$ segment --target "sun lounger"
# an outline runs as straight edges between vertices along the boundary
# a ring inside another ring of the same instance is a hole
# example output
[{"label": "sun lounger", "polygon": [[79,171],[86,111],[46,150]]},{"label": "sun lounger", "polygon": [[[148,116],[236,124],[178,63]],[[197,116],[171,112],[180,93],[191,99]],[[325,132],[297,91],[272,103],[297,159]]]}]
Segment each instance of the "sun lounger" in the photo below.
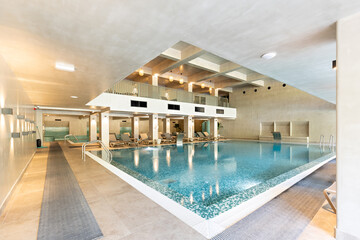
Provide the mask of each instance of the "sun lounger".
[{"label": "sun lounger", "polygon": [[137,146],[139,144],[136,142],[131,140],[128,134],[122,134],[121,137],[122,141],[126,143],[124,144],[133,145]]},{"label": "sun lounger", "polygon": [[171,143],[176,141],[177,140],[168,133],[163,134],[164,138],[163,139],[164,142],[167,143],[165,142]]},{"label": "sun lounger", "polygon": [[116,134],[114,133],[110,133],[109,136],[109,144],[111,147],[122,146],[126,144],[124,143],[126,142],[122,141],[116,139]]},{"label": "sun lounger", "polygon": [[336,214],[336,209],[335,205],[331,200],[330,195],[332,194],[336,195],[336,188],[337,190],[336,182],[334,182],[331,186],[323,191],[325,197],[332,209],[333,209],[335,214]]},{"label": "sun lounger", "polygon": [[140,136],[141,140],[140,143],[143,143],[148,145],[149,144],[153,144],[154,142],[153,140],[149,139],[148,135],[145,133],[141,133]]}]

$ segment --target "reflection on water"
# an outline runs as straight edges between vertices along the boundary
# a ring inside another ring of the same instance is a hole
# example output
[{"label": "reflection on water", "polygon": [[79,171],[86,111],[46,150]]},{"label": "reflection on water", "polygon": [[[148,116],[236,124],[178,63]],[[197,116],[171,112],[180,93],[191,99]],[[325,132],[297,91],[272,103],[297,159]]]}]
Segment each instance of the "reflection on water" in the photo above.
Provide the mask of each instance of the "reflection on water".
[{"label": "reflection on water", "polygon": [[195,202],[202,202],[206,204],[238,193],[316,159],[331,152],[328,148],[322,149],[317,146],[311,145],[309,146],[297,144],[280,144],[239,141],[226,142],[187,144],[180,148],[171,145],[167,146],[130,149],[124,149],[116,151],[112,151],[113,155],[113,164],[120,164],[162,184],[183,195]]}]

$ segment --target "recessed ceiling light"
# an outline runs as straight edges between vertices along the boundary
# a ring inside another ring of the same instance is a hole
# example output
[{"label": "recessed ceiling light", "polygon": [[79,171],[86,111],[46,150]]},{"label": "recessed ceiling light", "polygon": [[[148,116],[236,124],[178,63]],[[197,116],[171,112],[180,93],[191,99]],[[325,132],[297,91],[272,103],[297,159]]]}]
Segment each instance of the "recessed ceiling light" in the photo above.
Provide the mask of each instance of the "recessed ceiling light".
[{"label": "recessed ceiling light", "polygon": [[74,72],[75,70],[75,66],[72,64],[70,64],[62,62],[56,62],[55,64],[55,68],[59,70],[71,72]]},{"label": "recessed ceiling light", "polygon": [[266,53],[262,55],[261,54],[261,58],[266,59],[268,59],[266,60],[274,58],[277,54],[276,52],[268,52],[270,53]]},{"label": "recessed ceiling light", "polygon": [[79,97],[77,96],[70,96],[71,98],[76,99]]}]

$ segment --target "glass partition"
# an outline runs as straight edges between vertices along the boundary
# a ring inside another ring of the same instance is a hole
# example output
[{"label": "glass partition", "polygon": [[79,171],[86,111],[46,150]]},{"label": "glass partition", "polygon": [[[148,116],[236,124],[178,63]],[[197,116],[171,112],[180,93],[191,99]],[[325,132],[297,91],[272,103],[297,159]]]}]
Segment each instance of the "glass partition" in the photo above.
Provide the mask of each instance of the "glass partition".
[{"label": "glass partition", "polygon": [[150,84],[130,81],[126,80],[122,80],[117,83],[111,88],[105,92],[109,93],[134,96],[157,99],[173,101],[193,103],[207,105],[219,106],[224,107],[229,107],[229,103],[227,98],[221,97],[212,96],[207,94],[202,94],[190,92],[181,89],[177,89],[169,88],[161,86],[154,86]]}]

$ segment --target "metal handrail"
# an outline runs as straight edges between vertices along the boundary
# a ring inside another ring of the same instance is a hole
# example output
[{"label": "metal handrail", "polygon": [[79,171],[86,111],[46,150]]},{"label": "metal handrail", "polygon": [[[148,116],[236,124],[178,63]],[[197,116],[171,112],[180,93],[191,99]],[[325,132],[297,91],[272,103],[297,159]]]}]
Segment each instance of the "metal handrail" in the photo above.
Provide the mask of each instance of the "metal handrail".
[{"label": "metal handrail", "polygon": [[86,146],[90,144],[99,143],[104,150],[107,154],[107,159],[110,164],[112,161],[112,155],[111,151],[107,148],[101,140],[95,140],[93,141],[87,142],[82,145],[82,158],[85,162],[85,156]]},{"label": "metal handrail", "polygon": [[325,144],[325,139],[324,135],[321,135],[320,138],[319,145],[321,146]]},{"label": "metal handrail", "polygon": [[77,137],[76,136],[72,134],[69,134],[64,136],[64,141],[66,141],[66,138],[72,136],[77,140],[75,141],[79,141]]},{"label": "metal handrail", "polygon": [[334,136],[332,135],[330,135],[329,142],[328,144],[330,149],[335,146],[334,141]]}]

